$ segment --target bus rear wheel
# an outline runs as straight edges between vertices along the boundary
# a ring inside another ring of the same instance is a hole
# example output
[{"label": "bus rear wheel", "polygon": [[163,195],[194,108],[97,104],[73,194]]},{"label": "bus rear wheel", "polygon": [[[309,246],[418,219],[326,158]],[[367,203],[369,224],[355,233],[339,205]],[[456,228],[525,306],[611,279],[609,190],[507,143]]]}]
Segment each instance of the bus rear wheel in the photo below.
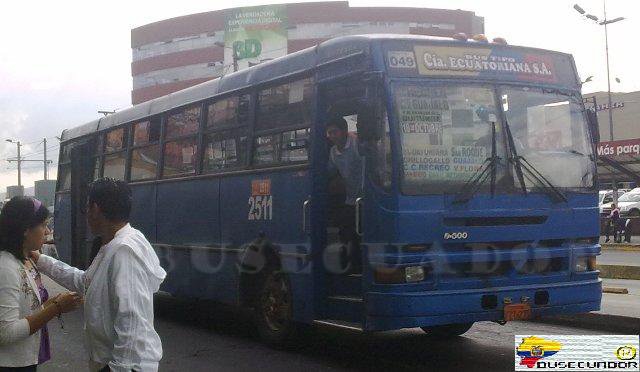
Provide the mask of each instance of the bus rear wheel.
[{"label": "bus rear wheel", "polygon": [[256,323],[260,337],[268,344],[278,347],[285,346],[293,339],[296,329],[296,324],[293,320],[293,312],[291,287],[287,276],[278,269],[272,268],[266,272],[259,291],[258,301],[256,305]]},{"label": "bus rear wheel", "polygon": [[450,338],[462,335],[470,329],[474,323],[472,322],[468,323],[450,324],[428,327],[421,327],[422,330],[427,333],[430,337],[439,338]]}]

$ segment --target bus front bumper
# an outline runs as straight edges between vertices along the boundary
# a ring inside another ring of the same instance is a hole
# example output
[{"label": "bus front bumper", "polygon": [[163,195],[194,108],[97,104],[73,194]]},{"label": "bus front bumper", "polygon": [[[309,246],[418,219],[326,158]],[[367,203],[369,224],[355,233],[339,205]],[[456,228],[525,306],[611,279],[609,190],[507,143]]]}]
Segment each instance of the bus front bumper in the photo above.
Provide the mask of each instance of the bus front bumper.
[{"label": "bus front bumper", "polygon": [[[393,293],[369,292],[366,296],[366,316],[365,329],[371,331],[432,326],[445,324],[504,320],[504,302],[520,303],[524,300],[531,305],[532,318],[563,314],[582,313],[599,310],[602,296],[602,283],[600,279],[595,280],[526,286],[477,289],[472,290]],[[496,308],[483,308],[483,298],[496,296]],[[535,304],[536,293],[548,293],[548,302],[544,304]]]}]

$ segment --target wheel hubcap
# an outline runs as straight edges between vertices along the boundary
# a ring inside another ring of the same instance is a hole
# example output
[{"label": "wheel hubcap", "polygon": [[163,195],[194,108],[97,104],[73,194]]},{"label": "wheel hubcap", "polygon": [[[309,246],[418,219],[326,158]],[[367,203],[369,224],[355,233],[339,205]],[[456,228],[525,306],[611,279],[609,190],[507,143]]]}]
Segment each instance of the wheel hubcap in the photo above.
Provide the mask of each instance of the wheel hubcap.
[{"label": "wheel hubcap", "polygon": [[266,323],[273,331],[280,331],[286,326],[290,319],[290,312],[289,291],[288,286],[283,276],[275,274],[269,278],[266,287],[263,299],[263,312]]}]

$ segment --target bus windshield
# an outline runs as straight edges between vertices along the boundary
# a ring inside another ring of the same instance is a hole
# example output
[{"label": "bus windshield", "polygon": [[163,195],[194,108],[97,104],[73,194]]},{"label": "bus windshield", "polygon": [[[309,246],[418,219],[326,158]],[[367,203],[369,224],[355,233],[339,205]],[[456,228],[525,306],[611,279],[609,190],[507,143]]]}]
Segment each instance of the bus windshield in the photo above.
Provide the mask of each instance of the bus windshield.
[{"label": "bus windshield", "polygon": [[[471,179],[481,171],[488,158],[494,155],[498,158],[496,173],[496,192],[505,191],[505,185],[518,185],[514,170],[508,171],[507,150],[500,110],[510,127],[516,152],[555,187],[577,189],[594,187],[594,170],[586,123],[579,101],[572,97],[531,88],[501,87],[497,90],[492,85],[421,85],[413,83],[400,83],[395,86],[395,102],[402,149],[403,169],[402,192],[409,195],[426,194],[456,193]],[[525,187],[532,189],[541,186],[529,177],[525,177]],[[500,94],[501,107],[497,107],[496,91]],[[496,145],[492,155],[494,140]],[[495,137],[492,129],[495,125]]]},{"label": "bus windshield", "polygon": [[[517,87],[502,87],[501,92],[502,107],[513,137],[516,152],[536,169],[556,187],[574,189],[591,189],[594,185],[595,169],[585,116],[578,98],[552,91],[546,91],[537,88]],[[527,188],[531,188],[535,185],[525,178]]]},{"label": "bus windshield", "polygon": [[[488,85],[433,85],[399,84],[395,90],[395,101],[402,146],[402,152],[404,175],[402,184],[403,194],[418,194],[455,192],[474,176],[492,154],[494,136],[492,127],[495,126],[496,156],[505,159],[505,151],[504,140],[497,113],[495,89]],[[498,167],[498,179],[505,178],[504,167]]]}]

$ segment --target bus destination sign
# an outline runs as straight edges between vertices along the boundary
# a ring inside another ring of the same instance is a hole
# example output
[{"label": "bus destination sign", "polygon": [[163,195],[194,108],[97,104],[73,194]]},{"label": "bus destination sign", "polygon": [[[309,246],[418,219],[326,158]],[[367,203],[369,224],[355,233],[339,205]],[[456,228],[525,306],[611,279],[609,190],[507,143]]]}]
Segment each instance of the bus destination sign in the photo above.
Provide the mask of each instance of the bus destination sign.
[{"label": "bus destination sign", "polygon": [[579,83],[572,58],[567,54],[536,49],[504,46],[467,46],[424,45],[409,46],[389,45],[386,50],[386,61],[391,73],[396,76],[413,76],[418,75],[432,77],[446,77],[478,79],[498,81],[512,81],[556,85],[579,89]]},{"label": "bus destination sign", "polygon": [[440,75],[473,77],[477,76],[512,75],[517,80],[523,80],[553,83],[557,81],[556,71],[553,59],[543,54],[531,54],[509,49],[448,47],[434,46],[414,46],[419,74],[434,76]]}]

